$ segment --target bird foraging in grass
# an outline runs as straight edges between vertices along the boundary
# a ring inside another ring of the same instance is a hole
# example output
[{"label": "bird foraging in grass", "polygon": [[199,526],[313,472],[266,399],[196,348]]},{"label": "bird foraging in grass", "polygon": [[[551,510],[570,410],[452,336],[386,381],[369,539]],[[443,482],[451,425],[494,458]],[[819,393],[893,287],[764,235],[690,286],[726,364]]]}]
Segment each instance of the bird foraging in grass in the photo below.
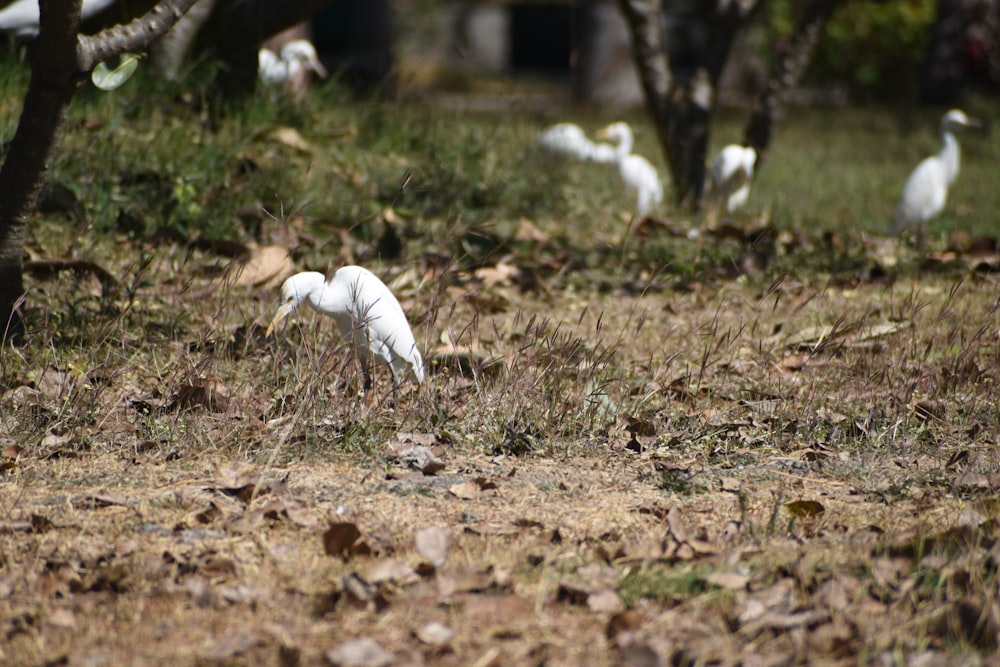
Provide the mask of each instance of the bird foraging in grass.
[{"label": "bird foraging in grass", "polygon": [[756,149],[735,144],[731,144],[724,147],[713,161],[709,171],[709,194],[713,202],[713,208],[717,209],[723,206],[729,214],[744,205],[748,199],[757,156]]},{"label": "bird foraging in grass", "polygon": [[302,70],[307,69],[313,71],[321,78],[325,78],[328,74],[319,59],[314,46],[310,41],[303,39],[297,39],[289,42],[282,47],[280,57],[268,48],[259,49],[258,77],[267,86],[275,86],[285,84],[295,79]]},{"label": "bird foraging in grass", "polygon": [[961,127],[977,127],[981,124],[960,110],[955,109],[947,112],[942,118],[940,128],[943,144],[941,153],[926,158],[918,164],[905,183],[900,200],[894,214],[891,230],[895,236],[907,229],[916,228],[919,249],[923,251],[925,230],[928,222],[940,214],[946,204],[949,186],[954,183],[959,171],[960,149],[954,131]]},{"label": "bird foraging in grass", "polygon": [[607,139],[615,144],[615,156],[621,178],[627,188],[637,191],[636,214],[641,217],[647,215],[662,202],[663,195],[662,188],[656,168],[644,157],[631,153],[634,140],[630,127],[625,122],[617,122],[597,132],[597,138]]},{"label": "bird foraging in grass", "polygon": [[328,282],[320,272],[304,272],[291,276],[282,285],[282,303],[264,335],[269,336],[279,322],[291,313],[302,301],[307,301],[312,308],[333,318],[343,339],[350,345],[360,364],[364,382],[364,391],[367,398],[372,383],[369,366],[371,361],[381,361],[389,367],[393,380],[393,396],[395,401],[399,382],[407,377],[419,384],[424,380],[423,361],[406,317],[398,301],[386,285],[368,270],[358,266],[345,266],[338,270]]}]

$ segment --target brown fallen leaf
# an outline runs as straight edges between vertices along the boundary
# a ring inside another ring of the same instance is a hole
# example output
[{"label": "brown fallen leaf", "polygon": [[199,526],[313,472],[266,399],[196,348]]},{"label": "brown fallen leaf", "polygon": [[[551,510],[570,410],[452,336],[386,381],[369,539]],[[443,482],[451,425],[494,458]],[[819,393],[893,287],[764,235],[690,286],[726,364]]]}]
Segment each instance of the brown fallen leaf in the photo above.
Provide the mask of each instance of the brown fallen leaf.
[{"label": "brown fallen leaf", "polygon": [[334,667],[389,667],[395,660],[393,654],[369,638],[359,638],[342,643],[326,652],[325,657]]},{"label": "brown fallen leaf", "polygon": [[451,533],[448,528],[440,526],[429,526],[416,531],[415,536],[416,549],[420,555],[427,559],[436,569],[444,566],[447,560],[451,542]]},{"label": "brown fallen leaf", "polygon": [[433,621],[422,626],[413,633],[420,641],[431,646],[438,647],[443,647],[448,645],[456,635],[455,631],[439,622]]},{"label": "brown fallen leaf", "polygon": [[617,592],[610,589],[605,589],[590,593],[587,597],[586,604],[591,611],[595,613],[615,613],[622,610],[624,606]]},{"label": "brown fallen leaf", "polygon": [[706,577],[707,583],[729,590],[739,591],[745,590],[750,580],[750,576],[735,572],[713,572]]},{"label": "brown fallen leaf", "polygon": [[327,555],[340,557],[346,560],[352,555],[355,547],[361,536],[361,532],[354,522],[337,522],[331,524],[322,535],[324,550]]},{"label": "brown fallen leaf", "polygon": [[481,492],[479,485],[472,481],[468,481],[452,485],[449,489],[449,492],[453,495],[463,500],[470,500],[479,499]]},{"label": "brown fallen leaf", "polygon": [[418,580],[418,576],[415,570],[404,562],[392,557],[388,557],[380,560],[371,566],[368,571],[366,579],[372,583],[378,583],[386,581],[402,584],[407,584],[412,583]]},{"label": "brown fallen leaf", "polygon": [[274,245],[262,246],[250,241],[247,245],[248,254],[233,261],[215,283],[239,287],[254,287],[264,289],[272,289],[281,284],[295,269],[288,248]]},{"label": "brown fallen leaf", "polygon": [[800,518],[813,517],[817,516],[825,512],[825,507],[817,501],[809,500],[799,500],[786,503],[786,509],[793,515]]},{"label": "brown fallen leaf", "polygon": [[259,643],[258,638],[248,632],[240,632],[233,634],[229,634],[208,640],[201,650],[201,659],[216,662],[227,661],[232,658],[248,651]]},{"label": "brown fallen leaf", "polygon": [[4,447],[2,451],[2,456],[5,458],[17,460],[25,449],[21,446],[16,444],[12,444]]}]

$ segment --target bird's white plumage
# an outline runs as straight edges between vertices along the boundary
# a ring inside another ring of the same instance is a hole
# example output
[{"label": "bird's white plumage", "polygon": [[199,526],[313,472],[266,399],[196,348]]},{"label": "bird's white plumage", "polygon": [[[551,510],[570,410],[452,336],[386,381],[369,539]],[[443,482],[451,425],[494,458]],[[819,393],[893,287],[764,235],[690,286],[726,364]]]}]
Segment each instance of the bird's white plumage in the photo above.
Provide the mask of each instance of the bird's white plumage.
[{"label": "bird's white plumage", "polygon": [[572,123],[562,122],[551,126],[542,131],[537,138],[537,143],[544,153],[556,157],[603,163],[612,163],[616,161],[616,155],[614,147],[607,144],[592,142],[578,125]]},{"label": "bird's white plumage", "polygon": [[307,301],[312,308],[333,318],[342,337],[350,345],[362,364],[366,390],[369,386],[368,363],[377,359],[390,367],[395,384],[407,377],[418,383],[424,380],[423,361],[405,314],[397,299],[383,282],[368,270],[358,266],[345,266],[338,270],[328,282],[320,272],[303,272],[292,276],[284,282],[281,289],[283,303],[268,329],[268,334],[278,322],[290,313],[303,301]]},{"label": "bird's white plumage", "polygon": [[657,170],[645,157],[631,153],[634,140],[632,130],[625,122],[617,122],[598,132],[598,137],[607,139],[615,144],[615,156],[621,178],[627,188],[635,190],[637,199],[636,212],[639,216],[647,215],[662,202],[663,194],[662,187]]},{"label": "bird's white plumage", "polygon": [[946,205],[949,187],[953,184],[959,172],[960,154],[959,144],[954,134],[955,128],[977,126],[979,122],[970,118],[961,110],[951,110],[942,117],[940,129],[943,145],[939,154],[923,159],[910,175],[905,184],[894,214],[891,232],[896,235],[911,227],[917,230],[919,243],[923,246],[923,236],[927,222],[940,214]]},{"label": "bird's white plumage", "polygon": [[725,206],[727,212],[731,212],[743,206],[748,199],[757,155],[754,148],[731,144],[724,147],[713,161],[709,171],[709,194],[717,206]]},{"label": "bird's white plumage", "polygon": [[[0,32],[13,32],[22,37],[31,37],[38,34],[39,26],[39,0],[17,0],[0,10]],[[85,19],[101,11],[115,2],[117,0],[83,0],[81,8],[81,17]]]},{"label": "bird's white plumage", "polygon": [[268,86],[274,86],[281,85],[293,80],[304,69],[310,69],[322,78],[327,77],[327,72],[319,60],[316,50],[312,43],[304,39],[297,39],[289,42],[282,47],[280,57],[269,49],[261,48],[258,54],[258,74],[261,82]]}]

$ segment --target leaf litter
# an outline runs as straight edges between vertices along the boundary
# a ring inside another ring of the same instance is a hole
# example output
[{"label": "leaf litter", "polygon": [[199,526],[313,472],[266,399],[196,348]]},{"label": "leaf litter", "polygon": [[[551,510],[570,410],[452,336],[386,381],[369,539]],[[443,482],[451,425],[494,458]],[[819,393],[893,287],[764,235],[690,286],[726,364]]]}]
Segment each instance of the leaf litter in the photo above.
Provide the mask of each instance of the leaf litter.
[{"label": "leaf litter", "polygon": [[[17,664],[74,660],[126,664],[168,655],[180,663],[379,664],[736,664],[761,660],[794,664],[890,659],[945,660],[994,651],[998,632],[996,460],[992,397],[975,393],[996,374],[994,318],[971,297],[993,292],[987,282],[894,294],[853,279],[818,287],[786,281],[769,288],[738,280],[717,291],[704,275],[672,293],[646,289],[574,296],[542,262],[504,255],[448,273],[420,263],[396,276],[402,300],[417,314],[431,297],[426,276],[446,276],[437,293],[454,309],[436,323],[414,317],[420,340],[443,342],[430,357],[434,386],[361,418],[329,327],[304,325],[301,345],[277,348],[253,333],[273,310],[273,291],[289,257],[278,250],[227,274],[266,293],[246,320],[212,323],[212,335],[164,342],[161,365],[80,373],[73,364],[46,362],[7,385],[3,441],[0,600],[4,660]],[[133,314],[154,320],[178,305],[167,290],[136,299]],[[548,247],[560,242],[539,224],[520,221],[518,239]],[[273,361],[291,374],[284,392],[258,387]],[[926,321],[956,321],[958,313],[973,324],[929,334]],[[306,151],[295,134],[259,138]],[[744,242],[747,235],[721,230],[726,239]]]}]

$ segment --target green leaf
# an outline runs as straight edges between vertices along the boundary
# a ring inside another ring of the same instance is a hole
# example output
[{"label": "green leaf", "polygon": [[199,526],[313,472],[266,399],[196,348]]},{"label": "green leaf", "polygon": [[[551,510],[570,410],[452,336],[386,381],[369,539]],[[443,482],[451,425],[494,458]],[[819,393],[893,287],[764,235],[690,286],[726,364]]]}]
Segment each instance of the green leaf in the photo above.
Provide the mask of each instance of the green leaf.
[{"label": "green leaf", "polygon": [[98,64],[93,70],[91,76],[92,83],[99,89],[107,91],[113,90],[124,84],[136,70],[141,59],[141,55],[126,53],[116,58]]}]

